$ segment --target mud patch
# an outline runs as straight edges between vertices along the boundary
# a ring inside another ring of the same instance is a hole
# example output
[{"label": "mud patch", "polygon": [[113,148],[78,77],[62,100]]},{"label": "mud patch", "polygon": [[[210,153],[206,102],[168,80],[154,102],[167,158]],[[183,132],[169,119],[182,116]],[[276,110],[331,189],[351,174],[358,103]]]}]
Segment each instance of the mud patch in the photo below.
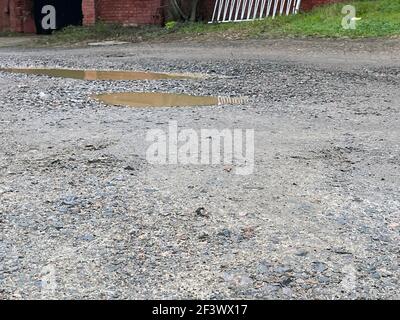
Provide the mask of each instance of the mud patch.
[{"label": "mud patch", "polygon": [[200,75],[158,73],[148,72],[120,71],[110,71],[88,70],[59,69],[36,68],[0,68],[0,71],[13,73],[17,73],[33,75],[39,75],[52,77],[65,78],[84,80],[107,80],[111,81],[126,80],[147,80],[188,79],[200,78]]}]

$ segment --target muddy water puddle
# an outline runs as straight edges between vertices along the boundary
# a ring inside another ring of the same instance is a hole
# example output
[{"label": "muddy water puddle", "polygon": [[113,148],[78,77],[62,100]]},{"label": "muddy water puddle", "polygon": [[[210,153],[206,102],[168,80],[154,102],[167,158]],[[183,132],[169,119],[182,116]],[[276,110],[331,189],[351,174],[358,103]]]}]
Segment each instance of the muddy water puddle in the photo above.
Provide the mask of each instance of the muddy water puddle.
[{"label": "muddy water puddle", "polygon": [[[165,93],[145,92],[131,92],[129,93],[114,93],[94,95],[90,97],[106,104],[111,105],[134,107],[179,107],[202,106],[235,105],[243,104],[247,98],[240,98],[205,96],[199,96],[180,94]],[[82,70],[64,69],[35,68],[0,68],[0,71],[14,73],[34,75],[40,75],[53,77],[86,80],[146,80],[181,79],[199,79],[204,76],[193,74],[176,74],[143,72],[117,71]]]},{"label": "muddy water puddle", "polygon": [[201,76],[192,74],[173,74],[163,73],[145,72],[123,71],[110,71],[88,70],[59,69],[35,68],[0,68],[0,71],[15,73],[34,75],[39,75],[62,78],[67,78],[83,80],[108,80],[112,81],[125,80],[154,80],[177,79],[197,79]]},{"label": "muddy water puddle", "polygon": [[145,92],[141,93],[120,93],[102,94],[91,96],[95,99],[109,105],[136,107],[167,107],[212,106],[219,104],[219,98],[210,96],[196,96],[180,94],[162,93],[148,93]]}]

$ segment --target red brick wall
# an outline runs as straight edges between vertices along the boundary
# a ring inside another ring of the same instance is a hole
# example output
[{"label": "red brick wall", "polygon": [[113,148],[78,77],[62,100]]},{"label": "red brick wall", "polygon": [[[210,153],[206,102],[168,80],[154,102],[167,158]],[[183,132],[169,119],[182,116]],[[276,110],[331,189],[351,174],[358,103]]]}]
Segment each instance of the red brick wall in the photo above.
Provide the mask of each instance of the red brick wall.
[{"label": "red brick wall", "polygon": [[312,9],[313,7],[329,3],[340,2],[344,0],[302,0],[301,7],[302,10],[307,11]]},{"label": "red brick wall", "polygon": [[95,23],[96,19],[96,0],[82,0],[83,21],[83,24],[86,25],[90,25]]},{"label": "red brick wall", "polygon": [[30,33],[35,32],[35,27],[32,12],[33,4],[33,0],[0,0],[0,31],[5,30],[3,31],[25,32]]},{"label": "red brick wall", "polygon": [[[107,22],[120,23],[126,25],[149,24],[160,24],[162,21],[162,12],[161,8],[163,0],[83,0],[82,6],[84,17],[83,23],[86,25],[94,24],[96,20],[101,20]],[[9,30],[17,32],[35,32],[34,21],[32,11],[33,0],[0,0],[0,31],[5,30]]]},{"label": "red brick wall", "polygon": [[96,9],[97,18],[102,21],[120,23],[124,25],[153,24],[160,24],[162,21],[162,13],[161,8],[162,4],[162,0],[97,0]]},{"label": "red brick wall", "polygon": [[9,11],[8,0],[0,0],[0,30],[6,30],[8,27],[9,29]]}]

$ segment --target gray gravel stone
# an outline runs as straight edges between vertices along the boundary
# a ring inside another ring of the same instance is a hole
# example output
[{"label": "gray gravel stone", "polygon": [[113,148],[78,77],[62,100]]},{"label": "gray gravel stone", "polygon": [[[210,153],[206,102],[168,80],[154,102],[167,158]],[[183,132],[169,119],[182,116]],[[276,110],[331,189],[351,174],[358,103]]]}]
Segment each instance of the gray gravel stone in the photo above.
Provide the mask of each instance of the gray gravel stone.
[{"label": "gray gravel stone", "polygon": [[[201,79],[149,81],[86,81],[0,72],[0,299],[39,299],[48,294],[40,284],[48,280],[55,284],[54,299],[253,299],[348,299],[399,299],[400,188],[399,163],[400,39],[370,40],[304,40],[298,39],[210,43],[133,44],[113,47],[42,49],[0,48],[0,67],[50,67],[198,73],[208,76]],[[255,130],[255,172],[248,176],[238,176],[224,165],[152,165],[146,161],[146,134],[149,129],[166,130],[171,119],[183,129],[222,129],[247,128]],[[94,93],[151,91],[216,96],[248,96],[246,104],[183,108],[133,108],[106,106],[90,98]]]}]

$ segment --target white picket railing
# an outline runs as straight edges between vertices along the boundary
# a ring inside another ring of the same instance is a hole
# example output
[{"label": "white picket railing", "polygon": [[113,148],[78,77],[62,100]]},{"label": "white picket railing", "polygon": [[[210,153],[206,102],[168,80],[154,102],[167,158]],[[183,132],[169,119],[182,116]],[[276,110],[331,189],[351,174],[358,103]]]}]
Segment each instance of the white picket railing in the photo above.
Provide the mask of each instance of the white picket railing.
[{"label": "white picket railing", "polygon": [[252,21],[266,18],[270,16],[273,18],[278,15],[284,15],[297,14],[300,8],[301,0],[216,0],[212,19],[209,23],[220,22],[231,22]]}]

